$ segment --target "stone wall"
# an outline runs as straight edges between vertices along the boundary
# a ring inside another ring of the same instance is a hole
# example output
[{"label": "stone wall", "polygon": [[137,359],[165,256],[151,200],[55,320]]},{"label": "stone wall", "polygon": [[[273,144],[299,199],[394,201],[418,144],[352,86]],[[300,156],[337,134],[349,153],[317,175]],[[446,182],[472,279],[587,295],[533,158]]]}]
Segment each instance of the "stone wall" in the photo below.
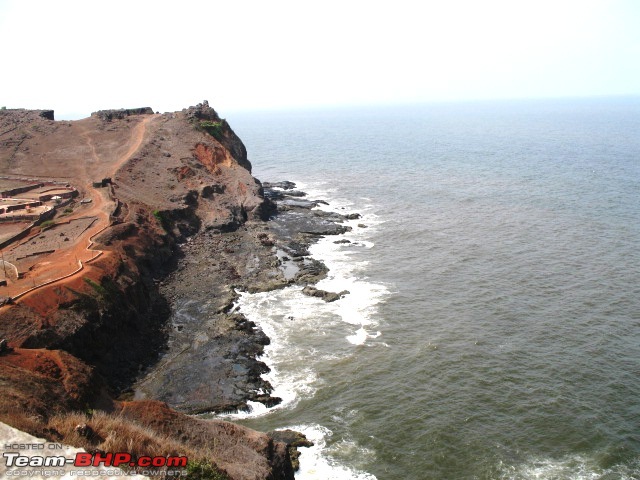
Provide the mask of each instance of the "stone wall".
[{"label": "stone wall", "polygon": [[104,121],[110,121],[114,119],[122,119],[128,116],[137,115],[145,115],[155,113],[151,107],[139,107],[141,108],[125,109],[120,109],[102,110],[92,113],[91,115],[99,118]]}]

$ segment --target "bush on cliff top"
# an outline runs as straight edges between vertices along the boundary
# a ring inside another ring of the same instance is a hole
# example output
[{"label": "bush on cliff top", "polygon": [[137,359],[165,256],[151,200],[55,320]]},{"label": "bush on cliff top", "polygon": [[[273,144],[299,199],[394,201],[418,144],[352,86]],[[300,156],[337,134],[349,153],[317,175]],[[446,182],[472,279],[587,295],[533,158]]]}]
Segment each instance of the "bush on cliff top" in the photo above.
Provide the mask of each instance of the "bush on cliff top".
[{"label": "bush on cliff top", "polygon": [[205,131],[216,139],[221,140],[224,135],[224,128],[223,121],[208,121],[200,121],[199,126]]}]

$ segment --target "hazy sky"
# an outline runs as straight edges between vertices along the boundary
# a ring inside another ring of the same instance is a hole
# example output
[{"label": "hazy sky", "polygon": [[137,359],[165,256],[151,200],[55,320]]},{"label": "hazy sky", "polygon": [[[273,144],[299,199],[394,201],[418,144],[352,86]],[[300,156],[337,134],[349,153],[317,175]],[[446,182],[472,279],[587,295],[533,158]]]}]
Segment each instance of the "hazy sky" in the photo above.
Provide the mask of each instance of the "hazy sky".
[{"label": "hazy sky", "polygon": [[223,115],[236,110],[479,99],[640,94],[640,0],[545,0],[335,1],[251,1],[41,0],[0,0],[0,106],[56,109],[56,118],[80,118],[98,109],[149,106],[160,111],[175,111],[206,99]]}]

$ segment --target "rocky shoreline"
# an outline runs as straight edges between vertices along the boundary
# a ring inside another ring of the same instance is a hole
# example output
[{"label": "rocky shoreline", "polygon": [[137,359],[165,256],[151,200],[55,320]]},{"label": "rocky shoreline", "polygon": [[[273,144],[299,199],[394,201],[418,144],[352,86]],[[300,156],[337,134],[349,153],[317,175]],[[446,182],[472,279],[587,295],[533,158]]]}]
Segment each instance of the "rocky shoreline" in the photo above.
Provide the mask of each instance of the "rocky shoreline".
[{"label": "rocky shoreline", "polygon": [[342,223],[355,215],[344,215],[313,209],[320,201],[306,198],[306,194],[297,190],[292,182],[264,183],[264,198],[272,201],[271,214],[268,221],[248,221],[232,232],[222,232],[218,229],[203,230],[186,239],[181,246],[176,269],[158,284],[161,295],[167,299],[171,311],[167,333],[167,343],[159,362],[145,371],[133,388],[134,399],[152,398],[162,400],[178,411],[190,414],[247,411],[247,401],[261,402],[269,407],[279,403],[281,399],[271,396],[272,386],[261,377],[270,370],[259,358],[270,341],[263,332],[233,308],[240,291],[255,292],[269,291],[291,285],[299,285],[302,292],[332,302],[349,292],[325,292],[312,286],[326,275],[327,270],[323,263],[309,256],[309,246],[322,236],[342,234],[350,229]]},{"label": "rocky shoreline", "polygon": [[[308,442],[295,434],[265,434],[221,420],[196,418],[188,414],[246,410],[250,401],[272,406],[280,402],[262,376],[269,368],[259,359],[270,339],[234,308],[240,292],[265,292],[296,284],[305,293],[331,302],[349,292],[324,292],[313,285],[327,274],[326,266],[309,256],[309,246],[321,236],[341,234],[349,229],[343,222],[356,218],[312,208],[324,202],[309,198],[292,183],[262,184],[252,176],[244,144],[206,101],[177,113],[152,114],[147,108],[110,111],[73,122],[59,122],[39,111],[13,110],[0,112],[0,166],[11,175],[5,182],[26,181],[37,166],[40,176],[80,186],[81,195],[90,202],[73,202],[57,213],[48,229],[59,236],[58,228],[70,219],[92,217],[100,228],[77,237],[69,247],[40,252],[13,282],[35,282],[38,270],[47,264],[71,273],[41,284],[17,301],[0,306],[0,380],[4,394],[0,400],[0,421],[38,437],[96,451],[120,448],[139,455],[183,453],[198,466],[202,462],[226,479],[292,479],[296,445],[303,446]],[[81,263],[67,264],[72,252],[92,258]],[[41,227],[29,241],[47,237]],[[119,447],[106,443],[110,437],[123,441]]]}]

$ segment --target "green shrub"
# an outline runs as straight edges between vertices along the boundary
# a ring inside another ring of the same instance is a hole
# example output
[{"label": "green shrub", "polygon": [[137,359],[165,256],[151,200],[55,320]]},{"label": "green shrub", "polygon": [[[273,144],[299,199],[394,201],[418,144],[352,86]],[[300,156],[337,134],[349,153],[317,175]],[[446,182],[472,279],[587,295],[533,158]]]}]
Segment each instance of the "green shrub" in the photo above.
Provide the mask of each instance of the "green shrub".
[{"label": "green shrub", "polygon": [[223,121],[201,121],[199,126],[203,129],[209,134],[218,140],[222,139],[224,135],[224,126]]},{"label": "green shrub", "polygon": [[187,475],[185,478],[188,480],[228,480],[228,477],[217,469],[218,468],[206,461],[189,461],[187,464]]},{"label": "green shrub", "polygon": [[84,277],[84,281],[89,285],[99,294],[104,297],[107,293],[107,292],[104,287],[91,279],[86,277]]},{"label": "green shrub", "polygon": [[170,233],[172,228],[172,223],[169,217],[164,213],[158,210],[154,210],[152,213],[158,222],[165,232]]},{"label": "green shrub", "polygon": [[51,228],[56,225],[54,220],[45,220],[47,221],[42,222],[40,226],[44,230]]}]

